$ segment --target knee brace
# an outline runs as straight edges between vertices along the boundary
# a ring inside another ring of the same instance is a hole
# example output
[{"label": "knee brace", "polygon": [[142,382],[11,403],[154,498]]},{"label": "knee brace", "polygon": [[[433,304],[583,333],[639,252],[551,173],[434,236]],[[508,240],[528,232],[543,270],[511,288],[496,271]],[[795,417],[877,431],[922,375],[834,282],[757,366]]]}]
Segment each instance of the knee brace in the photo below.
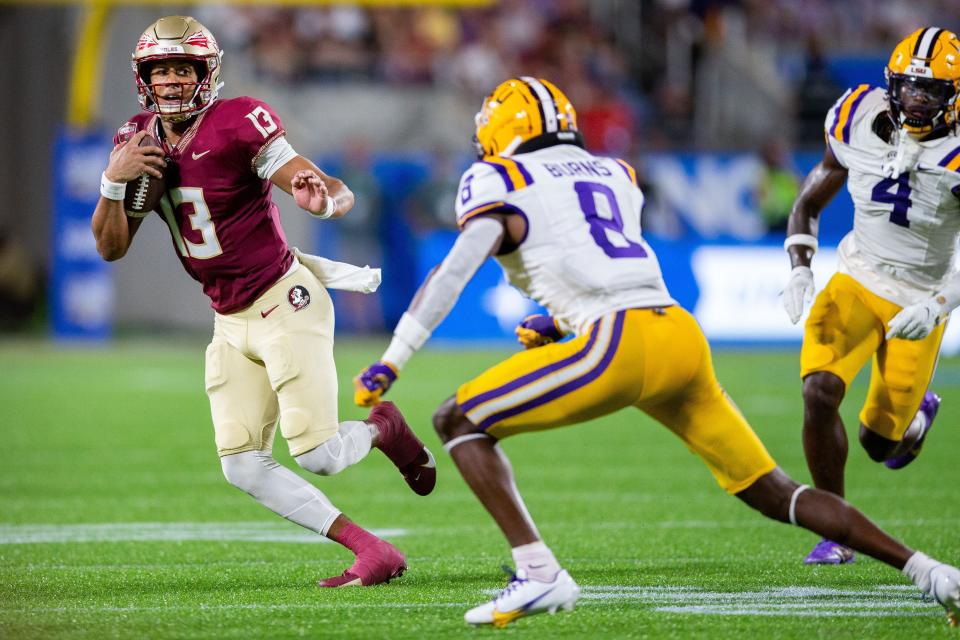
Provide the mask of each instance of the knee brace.
[{"label": "knee brace", "polygon": [[256,496],[259,490],[268,479],[271,469],[280,466],[267,451],[249,451],[221,457],[221,465],[224,476],[230,484],[247,493]]},{"label": "knee brace", "polygon": [[222,457],[221,463],[224,474],[229,483],[247,493],[265,506],[279,515],[308,529],[325,535],[340,513],[323,493],[304,479],[275,461],[267,450],[243,452]]},{"label": "knee brace", "polygon": [[372,438],[369,425],[359,421],[350,421],[342,424],[334,436],[308,452],[295,457],[296,462],[304,469],[320,475],[334,475],[361,460],[370,452]]}]

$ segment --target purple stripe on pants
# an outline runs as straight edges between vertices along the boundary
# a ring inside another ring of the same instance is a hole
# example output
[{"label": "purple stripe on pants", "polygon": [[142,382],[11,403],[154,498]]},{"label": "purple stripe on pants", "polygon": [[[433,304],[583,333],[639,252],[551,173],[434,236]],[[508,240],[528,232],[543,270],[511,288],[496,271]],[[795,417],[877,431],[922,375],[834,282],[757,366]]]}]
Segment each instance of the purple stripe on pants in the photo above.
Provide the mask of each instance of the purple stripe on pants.
[{"label": "purple stripe on pants", "polygon": [[480,404],[511,392],[521,387],[531,383],[543,377],[568,366],[585,357],[591,350],[596,340],[599,330],[600,322],[598,321],[592,328],[590,337],[583,349],[565,359],[524,375],[501,386],[478,395],[466,401],[460,405],[461,410],[465,413],[471,410]]},{"label": "purple stripe on pants", "polygon": [[496,413],[481,421],[478,427],[485,430],[500,421],[543,405],[555,399],[572,392],[595,380],[606,370],[616,353],[622,333],[626,311],[621,311],[617,313],[612,336],[606,351],[600,363],[585,375],[558,387],[540,396],[515,407]]}]

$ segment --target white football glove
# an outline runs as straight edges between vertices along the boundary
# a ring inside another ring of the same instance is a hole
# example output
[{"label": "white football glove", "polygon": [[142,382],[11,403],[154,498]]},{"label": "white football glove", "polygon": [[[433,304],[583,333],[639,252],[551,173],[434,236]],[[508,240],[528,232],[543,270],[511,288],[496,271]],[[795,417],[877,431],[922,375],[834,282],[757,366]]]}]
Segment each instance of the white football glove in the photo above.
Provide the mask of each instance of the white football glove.
[{"label": "white football glove", "polygon": [[796,324],[802,316],[805,306],[812,301],[814,290],[814,281],[813,274],[810,268],[806,266],[795,266],[791,272],[790,279],[783,291],[783,305],[792,323]]},{"label": "white football glove", "polygon": [[942,302],[935,296],[921,302],[905,307],[890,320],[886,339],[899,338],[910,340],[919,340],[928,336],[935,327],[948,312]]}]

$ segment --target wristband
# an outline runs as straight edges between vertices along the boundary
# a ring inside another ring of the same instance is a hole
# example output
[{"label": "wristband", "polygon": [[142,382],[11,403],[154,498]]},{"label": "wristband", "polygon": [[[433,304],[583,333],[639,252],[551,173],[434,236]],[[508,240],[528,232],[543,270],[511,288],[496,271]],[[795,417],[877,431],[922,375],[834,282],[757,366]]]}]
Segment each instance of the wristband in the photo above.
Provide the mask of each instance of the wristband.
[{"label": "wristband", "polygon": [[389,365],[396,375],[406,364],[416,351],[395,335],[379,362]]},{"label": "wristband", "polygon": [[126,184],[124,183],[113,182],[106,177],[105,172],[101,174],[100,192],[101,196],[109,200],[120,201],[124,200],[126,189]]},{"label": "wristband", "polygon": [[318,219],[328,219],[336,212],[337,208],[336,200],[328,194],[325,198],[325,204],[323,209],[320,213],[309,212],[312,216]]},{"label": "wristband", "polygon": [[799,234],[792,234],[785,239],[783,247],[786,251],[790,246],[801,245],[810,248],[813,253],[816,253],[818,246],[818,241],[817,237],[809,234]]}]

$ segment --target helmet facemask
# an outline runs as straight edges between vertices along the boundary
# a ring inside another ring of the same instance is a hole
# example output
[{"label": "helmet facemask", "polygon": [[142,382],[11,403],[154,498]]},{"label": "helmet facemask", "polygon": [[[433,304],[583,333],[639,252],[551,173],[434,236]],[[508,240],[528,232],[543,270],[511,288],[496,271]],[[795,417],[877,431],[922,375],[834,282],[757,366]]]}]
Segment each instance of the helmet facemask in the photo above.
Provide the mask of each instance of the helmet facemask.
[{"label": "helmet facemask", "polygon": [[894,121],[901,127],[915,134],[926,134],[946,126],[954,125],[956,118],[957,88],[954,81],[892,73],[887,73],[889,100]]}]

